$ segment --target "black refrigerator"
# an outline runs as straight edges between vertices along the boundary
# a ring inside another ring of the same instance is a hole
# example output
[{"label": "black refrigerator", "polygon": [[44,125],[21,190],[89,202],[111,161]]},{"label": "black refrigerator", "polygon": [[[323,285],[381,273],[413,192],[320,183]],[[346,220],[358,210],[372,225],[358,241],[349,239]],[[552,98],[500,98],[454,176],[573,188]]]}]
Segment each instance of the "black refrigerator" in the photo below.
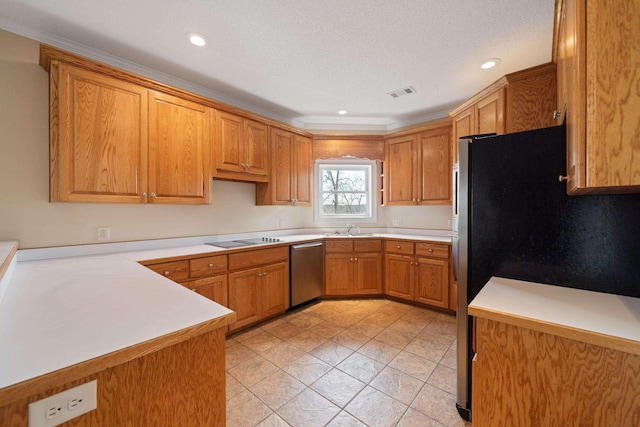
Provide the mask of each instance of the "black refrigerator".
[{"label": "black refrigerator", "polygon": [[454,269],[458,285],[457,324],[457,409],[464,419],[471,419],[471,361],[474,355],[472,347],[472,320],[467,314],[467,306],[492,276],[640,297],[640,194],[567,196],[564,178],[566,167],[566,133],[565,125],[499,136],[484,135],[460,138],[459,143],[459,162],[454,169],[454,206],[453,235]]}]

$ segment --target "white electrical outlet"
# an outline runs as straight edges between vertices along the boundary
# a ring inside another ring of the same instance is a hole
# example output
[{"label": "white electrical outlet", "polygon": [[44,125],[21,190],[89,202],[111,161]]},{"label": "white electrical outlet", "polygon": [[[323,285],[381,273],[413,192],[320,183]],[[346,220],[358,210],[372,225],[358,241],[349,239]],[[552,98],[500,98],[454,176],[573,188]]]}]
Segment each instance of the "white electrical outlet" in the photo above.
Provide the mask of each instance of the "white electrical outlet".
[{"label": "white electrical outlet", "polygon": [[79,416],[97,408],[97,379],[38,401],[29,404],[28,409],[28,427],[51,427],[56,426]]},{"label": "white electrical outlet", "polygon": [[393,219],[392,222],[392,226],[397,227],[403,226],[402,225],[402,220],[400,219]]},{"label": "white electrical outlet", "polygon": [[98,241],[109,241],[110,239],[110,227],[98,227],[97,237]]}]

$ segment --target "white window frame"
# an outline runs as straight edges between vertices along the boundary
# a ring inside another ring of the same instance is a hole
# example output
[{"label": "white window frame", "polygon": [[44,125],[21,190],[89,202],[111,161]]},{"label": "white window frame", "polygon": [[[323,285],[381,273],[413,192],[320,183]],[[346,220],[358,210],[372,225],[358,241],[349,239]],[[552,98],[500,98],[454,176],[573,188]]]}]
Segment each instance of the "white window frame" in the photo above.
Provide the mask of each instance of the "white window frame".
[{"label": "white window frame", "polygon": [[[354,157],[347,157],[338,159],[319,159],[314,162],[314,223],[321,225],[352,224],[364,224],[377,222],[378,197],[378,169],[376,160],[359,159]],[[335,168],[348,169],[351,167],[355,169],[364,169],[366,172],[366,179],[368,188],[367,194],[368,206],[367,213],[363,215],[327,215],[322,213],[322,171],[330,167]]]}]

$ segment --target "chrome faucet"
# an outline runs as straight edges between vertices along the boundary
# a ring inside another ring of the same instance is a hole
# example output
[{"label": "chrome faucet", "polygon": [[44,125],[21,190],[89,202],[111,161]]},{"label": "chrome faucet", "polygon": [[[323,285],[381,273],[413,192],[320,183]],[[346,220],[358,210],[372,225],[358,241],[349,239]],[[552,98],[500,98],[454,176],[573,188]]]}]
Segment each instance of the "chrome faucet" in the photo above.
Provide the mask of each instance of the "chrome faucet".
[{"label": "chrome faucet", "polygon": [[351,229],[353,228],[354,224],[347,224],[346,227],[346,233],[347,235],[351,235]]}]

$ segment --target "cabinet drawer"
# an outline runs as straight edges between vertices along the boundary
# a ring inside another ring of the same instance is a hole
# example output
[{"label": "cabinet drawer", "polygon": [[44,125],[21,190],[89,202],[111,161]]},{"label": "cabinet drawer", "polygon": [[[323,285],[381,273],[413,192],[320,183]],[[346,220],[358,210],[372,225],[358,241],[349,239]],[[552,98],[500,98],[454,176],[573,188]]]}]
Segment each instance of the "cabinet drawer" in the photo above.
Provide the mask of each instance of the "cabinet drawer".
[{"label": "cabinet drawer", "polygon": [[214,256],[192,259],[189,261],[190,265],[190,277],[193,278],[205,277],[221,273],[225,273],[227,270],[227,255],[217,255],[219,256]]},{"label": "cabinet drawer", "polygon": [[390,240],[385,242],[385,251],[388,253],[393,253],[413,255],[414,253],[414,243],[412,242],[404,241]]},{"label": "cabinet drawer", "polygon": [[189,263],[186,259],[182,261],[178,261],[162,263],[147,265],[147,267],[156,272],[172,280],[177,281],[188,279],[189,275]]},{"label": "cabinet drawer", "polygon": [[359,240],[354,240],[353,245],[354,251],[359,252],[381,252],[382,248],[382,241],[378,239],[365,239]]},{"label": "cabinet drawer", "polygon": [[277,262],[288,261],[289,249],[288,245],[282,247],[243,252],[229,255],[228,264],[229,270],[235,270],[273,263]]},{"label": "cabinet drawer", "polygon": [[444,244],[424,243],[416,243],[415,253],[418,255],[447,259],[449,256],[449,246]]},{"label": "cabinet drawer", "polygon": [[352,252],[354,243],[352,239],[346,240],[341,240],[334,239],[330,240],[325,240],[325,252]]}]

